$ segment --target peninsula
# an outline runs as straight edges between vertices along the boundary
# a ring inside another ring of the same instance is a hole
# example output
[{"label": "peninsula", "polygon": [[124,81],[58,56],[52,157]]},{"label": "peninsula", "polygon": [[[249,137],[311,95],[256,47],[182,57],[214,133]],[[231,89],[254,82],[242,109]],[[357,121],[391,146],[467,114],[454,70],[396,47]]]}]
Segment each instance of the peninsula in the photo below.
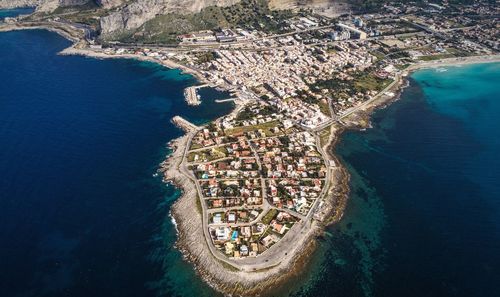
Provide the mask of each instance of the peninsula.
[{"label": "peninsula", "polygon": [[[349,174],[332,152],[334,146],[343,130],[369,127],[371,111],[396,100],[410,72],[420,68],[469,63],[500,62],[497,25],[498,7],[488,1],[473,1],[469,5],[447,3],[440,5],[424,2],[405,4],[389,1],[384,5],[368,11],[357,11],[351,6],[314,6],[308,7],[275,5],[282,1],[224,1],[223,7],[208,5],[182,18],[192,31],[175,31],[169,28],[179,20],[173,15],[151,16],[141,25],[124,29],[109,25],[117,13],[126,14],[119,1],[101,1],[87,7],[67,6],[50,11],[37,11],[31,15],[5,19],[0,31],[40,28],[52,30],[75,42],[60,54],[84,55],[100,58],[131,58],[152,61],[171,68],[178,68],[197,77],[200,84],[230,92],[236,107],[231,113],[203,126],[198,126],[180,117],[171,120],[186,133],[169,144],[173,151],[161,165],[165,181],[172,181],[183,193],[170,211],[178,226],[177,247],[194,266],[202,278],[218,291],[235,296],[266,295],[293,275],[300,274],[325,227],[341,220],[349,195]],[[213,28],[194,26],[196,17],[207,18],[209,12],[220,17]],[[186,101],[193,106],[201,103],[196,91],[198,85],[185,90]],[[230,10],[238,20],[227,17]]]}]

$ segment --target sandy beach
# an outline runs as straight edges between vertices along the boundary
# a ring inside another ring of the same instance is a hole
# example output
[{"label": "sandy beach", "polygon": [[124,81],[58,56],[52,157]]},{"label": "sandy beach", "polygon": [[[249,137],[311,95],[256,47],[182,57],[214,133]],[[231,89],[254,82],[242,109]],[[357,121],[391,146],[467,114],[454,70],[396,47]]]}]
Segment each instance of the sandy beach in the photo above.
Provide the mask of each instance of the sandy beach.
[{"label": "sandy beach", "polygon": [[483,56],[473,56],[457,58],[450,58],[432,61],[426,62],[422,62],[414,64],[409,66],[407,70],[409,72],[414,71],[419,69],[444,67],[466,65],[484,63],[493,63],[500,62],[500,55],[485,55]]}]

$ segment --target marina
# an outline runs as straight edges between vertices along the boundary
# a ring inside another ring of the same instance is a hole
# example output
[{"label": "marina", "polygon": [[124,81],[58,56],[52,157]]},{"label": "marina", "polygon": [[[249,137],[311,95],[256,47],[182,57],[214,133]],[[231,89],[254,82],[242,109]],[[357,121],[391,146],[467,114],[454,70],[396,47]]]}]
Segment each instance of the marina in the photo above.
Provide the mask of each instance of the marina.
[{"label": "marina", "polygon": [[202,85],[194,86],[187,87],[184,91],[184,96],[187,103],[192,106],[196,106],[201,104],[201,97],[196,90],[209,86],[206,84]]}]

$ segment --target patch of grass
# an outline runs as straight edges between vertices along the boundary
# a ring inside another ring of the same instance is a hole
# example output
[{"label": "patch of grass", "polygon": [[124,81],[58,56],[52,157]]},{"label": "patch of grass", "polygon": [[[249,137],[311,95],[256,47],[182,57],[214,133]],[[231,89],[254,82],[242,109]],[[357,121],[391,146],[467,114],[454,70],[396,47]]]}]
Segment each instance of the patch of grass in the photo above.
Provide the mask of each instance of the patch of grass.
[{"label": "patch of grass", "polygon": [[395,65],[396,68],[400,70],[405,70],[403,69],[409,68],[407,67],[411,65],[409,64],[401,64],[403,65],[397,64],[399,65]]},{"label": "patch of grass", "polygon": [[328,116],[330,116],[331,115],[328,101],[320,100],[318,103],[319,108],[322,113]]},{"label": "patch of grass", "polygon": [[188,149],[192,150],[197,149],[204,147],[200,144],[196,143],[192,143],[190,148]]},{"label": "patch of grass", "polygon": [[384,54],[377,50],[374,50],[369,53],[371,54],[377,58],[377,60],[383,60],[385,58],[385,54]]},{"label": "patch of grass", "polygon": [[371,74],[367,74],[363,73],[355,79],[354,83],[354,87],[359,91],[364,91],[373,90],[380,91],[390,83],[390,79],[384,79],[374,76],[376,75]]},{"label": "patch of grass", "polygon": [[188,162],[193,162],[195,158],[196,155],[200,156],[197,162],[207,162],[226,157],[228,152],[226,148],[224,147],[216,147],[206,150],[194,152],[190,152],[187,157]]},{"label": "patch of grass", "polygon": [[419,57],[419,60],[424,61],[430,61],[444,59],[448,58],[461,57],[469,56],[470,54],[468,52],[454,48],[447,48],[445,53],[438,54],[426,56]]},{"label": "patch of grass", "polygon": [[249,132],[253,131],[257,131],[261,128],[266,135],[267,136],[272,136],[276,134],[272,132],[269,130],[277,126],[280,123],[277,121],[273,121],[269,122],[257,125],[245,126],[238,127],[226,130],[225,133],[230,136],[236,134]]},{"label": "patch of grass", "polygon": [[203,213],[202,204],[201,206],[202,200],[201,202],[202,198],[198,195],[197,196],[196,203],[196,207],[199,214],[202,215]]},{"label": "patch of grass", "polygon": [[422,56],[418,58],[421,61],[430,61],[443,59],[447,58],[451,58],[455,57],[454,55],[450,54],[435,54],[437,55]]},{"label": "patch of grass", "polygon": [[324,129],[319,132],[320,140],[320,144],[322,148],[324,146],[328,143],[331,132],[331,130],[330,126]]},{"label": "patch of grass", "polygon": [[368,91],[380,91],[388,85],[392,81],[389,79],[378,78],[373,72],[367,69],[365,71],[352,74],[352,80],[347,80],[339,79],[335,74],[329,79],[317,81],[316,83],[310,85],[311,89],[317,92],[323,89],[330,89],[330,94],[334,100],[341,98],[348,98],[355,95],[359,92],[364,93]]},{"label": "patch of grass", "polygon": [[451,54],[452,54],[457,57],[461,57],[470,56],[471,54],[471,53],[466,51],[454,48],[447,48],[446,51]]},{"label": "patch of grass", "polygon": [[59,14],[73,12],[79,12],[87,10],[93,10],[99,8],[99,7],[94,1],[90,0],[88,0],[87,3],[80,5],[64,6],[60,6],[50,13],[50,14],[54,15]]},{"label": "patch of grass", "polygon": [[277,216],[278,212],[278,210],[273,208],[274,209],[270,209],[262,219],[262,223],[267,225],[268,224]]}]

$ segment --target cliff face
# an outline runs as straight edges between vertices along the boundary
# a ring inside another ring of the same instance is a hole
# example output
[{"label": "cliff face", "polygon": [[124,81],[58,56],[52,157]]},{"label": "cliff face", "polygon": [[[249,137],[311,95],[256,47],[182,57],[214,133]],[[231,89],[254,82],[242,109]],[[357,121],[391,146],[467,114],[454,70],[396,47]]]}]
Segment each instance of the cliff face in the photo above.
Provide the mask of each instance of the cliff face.
[{"label": "cliff face", "polygon": [[95,2],[100,6],[104,8],[112,8],[121,5],[126,0],[96,0]]},{"label": "cliff face", "polygon": [[135,0],[135,1],[121,9],[111,13],[107,16],[102,17],[100,22],[102,34],[107,35],[137,28],[146,22],[154,18],[157,14],[180,13],[191,13],[198,12],[202,9],[209,6],[228,6],[239,2],[241,0]]},{"label": "cliff face", "polygon": [[58,5],[62,7],[73,6],[77,6],[86,4],[91,1],[94,1],[92,0],[58,0]]},{"label": "cliff face", "polygon": [[[180,14],[185,14],[196,13],[205,8],[211,6],[229,6],[238,3],[243,0],[0,0],[0,8],[6,8],[32,6],[37,6],[37,11],[50,12],[60,7],[77,6],[82,5],[92,2],[101,6],[105,15],[100,18],[100,26],[102,36],[112,38],[117,35],[128,31],[132,31],[140,27],[145,23],[159,15],[163,15],[171,13]],[[307,6],[311,6],[336,2],[349,1],[347,0],[267,0],[271,9],[290,9]]]}]

